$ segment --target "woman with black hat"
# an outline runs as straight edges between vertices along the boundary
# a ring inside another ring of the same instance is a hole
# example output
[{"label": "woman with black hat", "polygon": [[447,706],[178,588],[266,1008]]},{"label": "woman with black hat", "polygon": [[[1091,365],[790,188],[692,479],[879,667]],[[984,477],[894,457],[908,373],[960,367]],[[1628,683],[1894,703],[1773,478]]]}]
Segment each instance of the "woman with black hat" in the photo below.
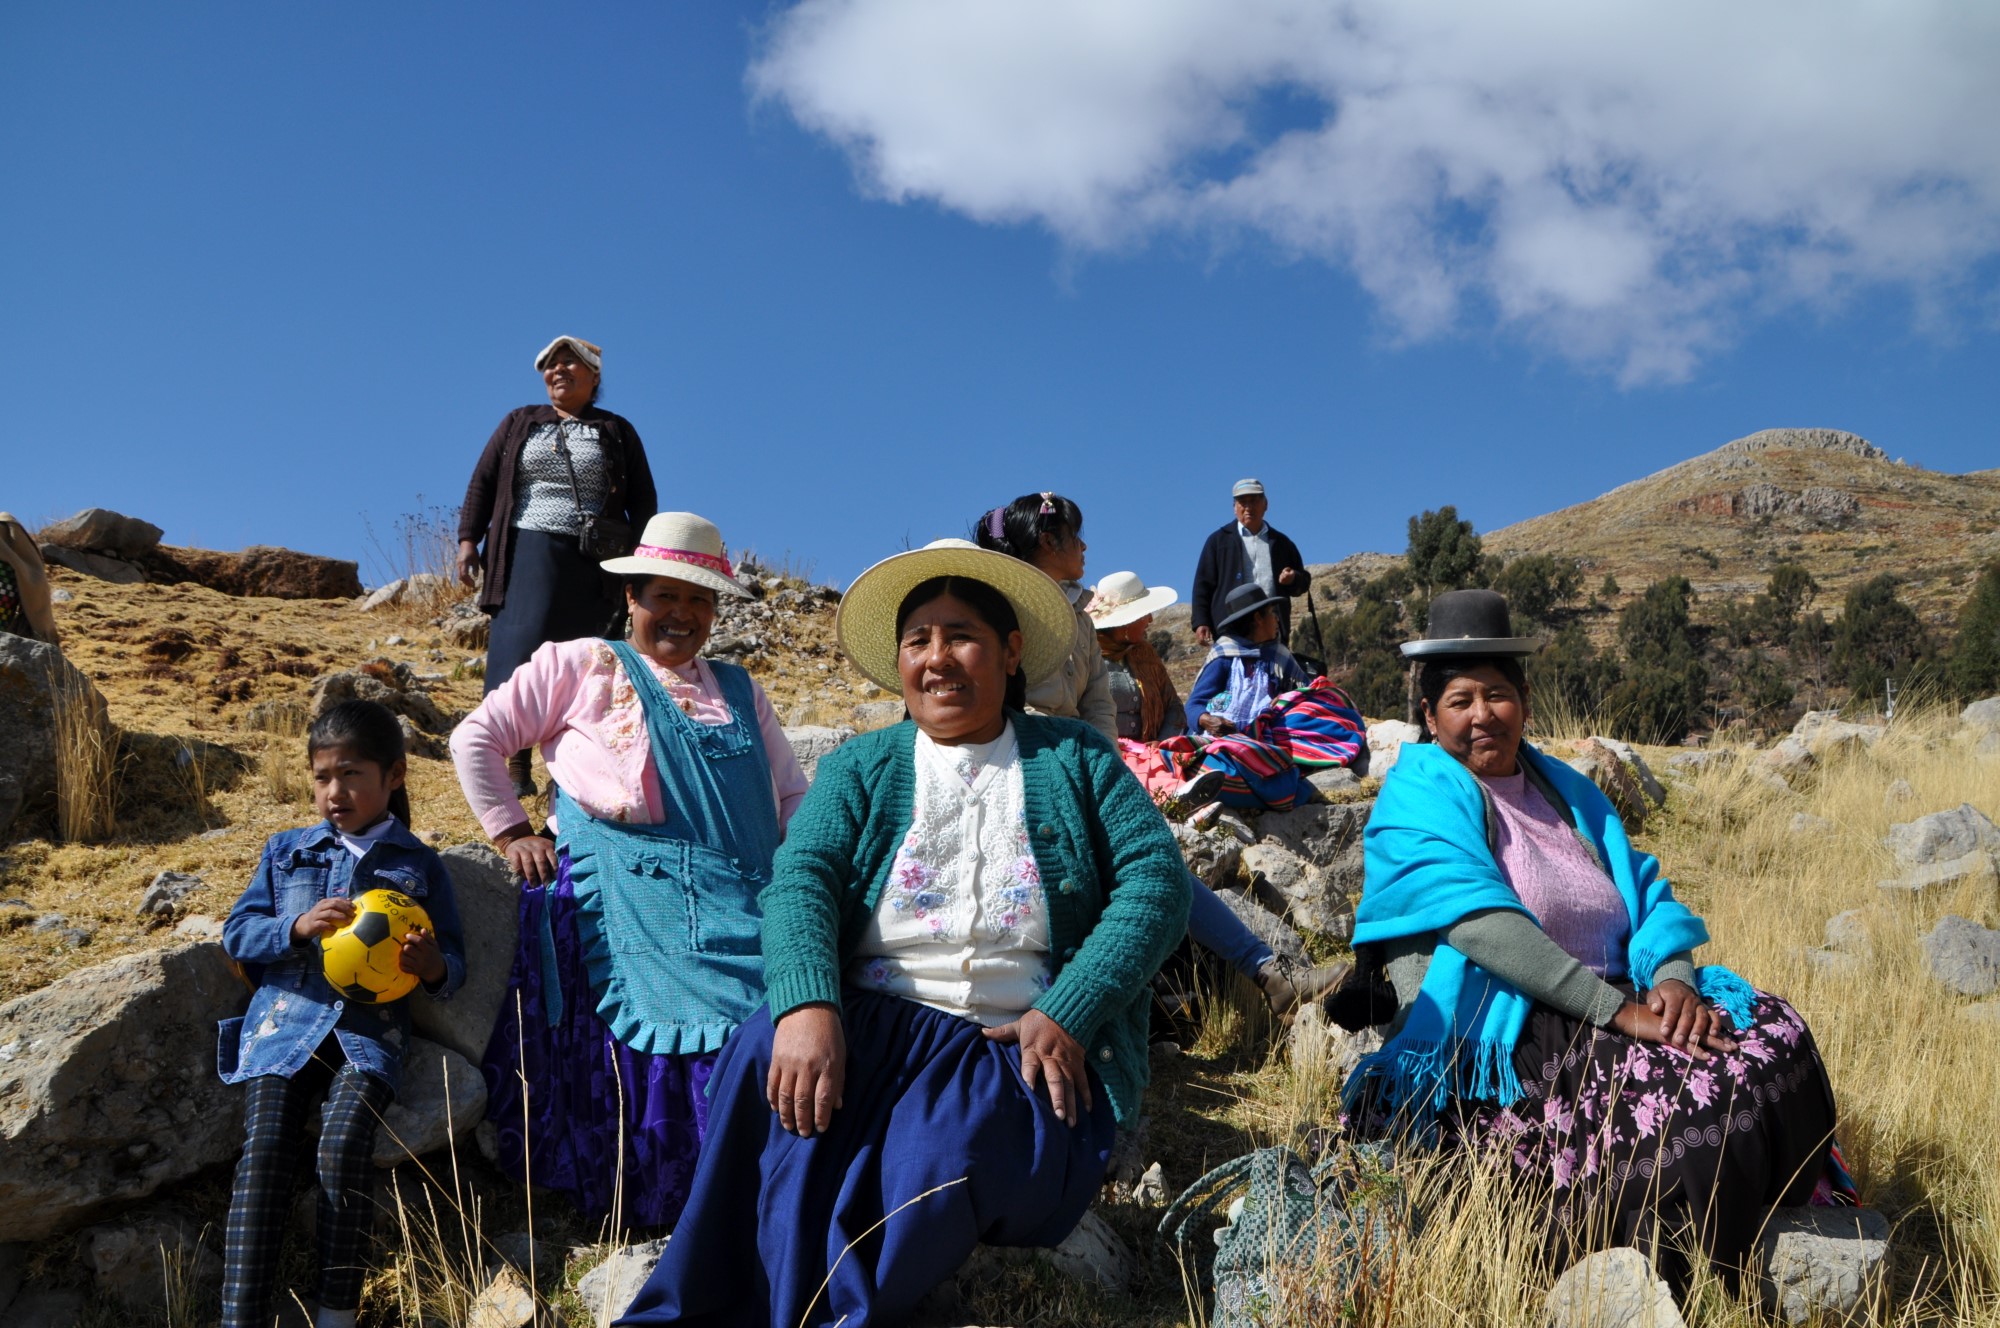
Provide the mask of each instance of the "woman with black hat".
[{"label": "woman with black hat", "polygon": [[[1345,1087],[1349,1120],[1368,1132],[1405,1131],[1464,1143],[1491,1142],[1522,1174],[1547,1186],[1553,1202],[1552,1248],[1560,1258],[1597,1244],[1642,1244],[1664,1237],[1700,1248],[1734,1281],[1771,1205],[1853,1201],[1834,1143],[1835,1103],[1810,1031],[1793,1008],[1720,966],[1695,967],[1690,952],[1710,938],[1700,919],[1677,901],[1656,860],[1630,844],[1615,808],[1591,781],[1523,741],[1530,693],[1521,662],[1535,643],[1513,635],[1505,599],[1488,590],[1443,593],[1431,603],[1427,635],[1402,647],[1419,664],[1425,742],[1406,746],[1383,787],[1365,833],[1366,880],[1354,937],[1362,971],[1384,968],[1394,995],[1390,1042],[1356,1069]],[[1662,1247],[1662,1271],[1684,1282],[1688,1267]]]},{"label": "woman with black hat", "polygon": [[1190,692],[1186,707],[1189,731],[1220,735],[1242,730],[1279,695],[1308,685],[1307,673],[1280,639],[1280,596],[1269,594],[1253,583],[1231,589],[1224,600],[1224,617],[1215,625],[1218,636]]}]

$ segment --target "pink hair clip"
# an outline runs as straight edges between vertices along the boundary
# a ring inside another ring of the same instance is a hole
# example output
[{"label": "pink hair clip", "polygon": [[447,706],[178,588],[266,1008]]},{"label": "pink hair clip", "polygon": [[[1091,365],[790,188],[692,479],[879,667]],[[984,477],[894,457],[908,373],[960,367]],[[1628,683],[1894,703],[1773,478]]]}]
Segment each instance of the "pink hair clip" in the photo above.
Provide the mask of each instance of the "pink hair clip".
[{"label": "pink hair clip", "polygon": [[1040,496],[1042,500],[1039,510],[1039,515],[1049,515],[1056,511],[1053,501],[1054,495],[1052,491],[1043,491]]}]

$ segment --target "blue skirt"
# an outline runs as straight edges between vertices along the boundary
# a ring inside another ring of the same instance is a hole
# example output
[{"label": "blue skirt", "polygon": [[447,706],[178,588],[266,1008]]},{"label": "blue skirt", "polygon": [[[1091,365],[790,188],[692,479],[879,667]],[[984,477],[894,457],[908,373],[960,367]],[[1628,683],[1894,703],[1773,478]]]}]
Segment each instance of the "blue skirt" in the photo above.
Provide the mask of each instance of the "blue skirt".
[{"label": "blue skirt", "polygon": [[488,694],[505,682],[544,643],[605,635],[623,607],[607,587],[611,578],[583,554],[575,536],[519,529],[515,530],[504,600],[491,619],[483,691]]},{"label": "blue skirt", "polygon": [[617,1323],[780,1328],[901,1324],[931,1290],[959,1269],[976,1244],[1052,1247],[1074,1229],[1104,1181],[1115,1130],[1108,1096],[1093,1071],[1094,1108],[1085,1122],[1073,1128],[1056,1117],[1044,1090],[1030,1092],[1021,1076],[1018,1048],[987,1041],[979,1025],[899,998],[847,989],[842,1002],[848,1061],[843,1099],[828,1133],[804,1140],[784,1130],[764,1097],[774,1030],[766,1007],[745,1022],[722,1050],[712,1083],[709,1128],[685,1212],[655,1272]]}]

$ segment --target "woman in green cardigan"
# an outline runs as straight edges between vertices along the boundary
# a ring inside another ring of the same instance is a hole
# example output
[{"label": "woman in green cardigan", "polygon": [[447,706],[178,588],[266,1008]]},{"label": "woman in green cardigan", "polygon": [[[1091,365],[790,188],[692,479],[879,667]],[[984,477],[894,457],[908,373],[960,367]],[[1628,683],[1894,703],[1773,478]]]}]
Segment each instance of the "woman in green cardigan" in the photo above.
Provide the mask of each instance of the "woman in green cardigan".
[{"label": "woman in green cardigan", "polygon": [[[1058,586],[1030,565],[961,541],[942,541],[869,568],[845,595],[837,628],[844,652],[866,676],[902,692],[910,719],[854,740],[823,759],[761,895],[768,1007],[745,1023],[722,1052],[713,1081],[710,1131],[687,1208],[661,1263],[619,1323],[767,1326],[898,1324],[981,1243],[1052,1247],[1073,1229],[1103,1181],[1117,1122],[1135,1115],[1147,1080],[1147,983],[1187,925],[1186,870],[1166,824],[1108,742],[1082,722],[1024,714],[1024,690],[1068,657],[1075,617]],[[762,1274],[745,1273],[746,1252],[756,1250]]]}]

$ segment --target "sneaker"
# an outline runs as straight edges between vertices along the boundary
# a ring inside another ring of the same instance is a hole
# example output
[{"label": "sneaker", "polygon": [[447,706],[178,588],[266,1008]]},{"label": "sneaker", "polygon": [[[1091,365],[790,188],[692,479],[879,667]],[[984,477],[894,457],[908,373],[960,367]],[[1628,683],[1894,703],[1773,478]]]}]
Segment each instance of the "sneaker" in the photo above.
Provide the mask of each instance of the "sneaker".
[{"label": "sneaker", "polygon": [[1184,808],[1200,807],[1215,800],[1222,787],[1225,778],[1224,771],[1210,768],[1202,771],[1175,789],[1171,796],[1174,802]]}]

